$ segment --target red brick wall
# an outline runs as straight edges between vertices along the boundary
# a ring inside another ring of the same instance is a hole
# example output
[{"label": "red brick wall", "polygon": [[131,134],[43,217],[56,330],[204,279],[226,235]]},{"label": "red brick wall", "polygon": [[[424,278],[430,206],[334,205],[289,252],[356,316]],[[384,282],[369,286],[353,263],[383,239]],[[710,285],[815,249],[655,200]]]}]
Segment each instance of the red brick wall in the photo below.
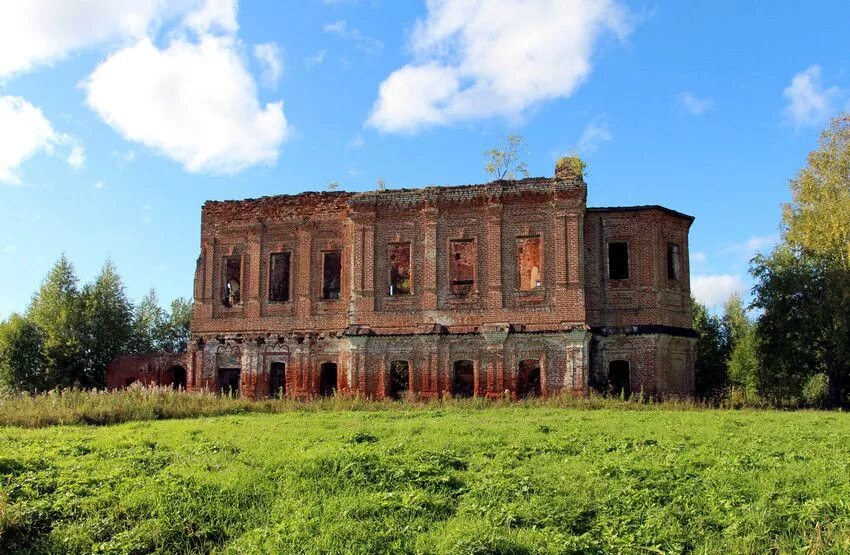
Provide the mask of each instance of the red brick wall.
[{"label": "red brick wall", "polygon": [[175,383],[174,368],[179,367],[186,371],[188,354],[152,353],[145,355],[135,355],[120,357],[109,363],[106,372],[107,389],[122,389],[136,382],[148,385],[171,385]]}]

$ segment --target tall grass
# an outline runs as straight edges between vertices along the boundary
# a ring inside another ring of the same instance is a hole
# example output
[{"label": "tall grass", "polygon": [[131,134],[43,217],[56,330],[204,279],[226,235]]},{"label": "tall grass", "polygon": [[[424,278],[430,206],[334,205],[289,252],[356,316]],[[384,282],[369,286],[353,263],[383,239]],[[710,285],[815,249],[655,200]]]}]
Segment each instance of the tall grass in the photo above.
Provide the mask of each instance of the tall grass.
[{"label": "tall grass", "polygon": [[[571,395],[513,401],[508,398],[496,399],[484,398],[462,399],[423,399],[413,395],[402,401],[377,401],[338,394],[332,397],[297,400],[289,398],[254,400],[236,396],[220,395],[207,391],[193,392],[177,391],[161,386],[144,386],[138,384],[124,390],[85,390],[73,388],[59,389],[37,394],[20,393],[0,395],[0,426],[13,426],[35,428],[56,425],[88,424],[105,425],[131,421],[190,418],[245,413],[276,413],[290,411],[346,410],[351,411],[396,411],[425,410],[442,407],[482,409],[506,405],[517,406],[563,408],[636,410],[699,410],[713,407],[708,403],[685,399],[670,399],[655,401],[641,394],[634,395],[629,400],[592,395],[586,397]],[[739,401],[721,403],[720,408],[769,408],[758,401],[746,403]]]}]

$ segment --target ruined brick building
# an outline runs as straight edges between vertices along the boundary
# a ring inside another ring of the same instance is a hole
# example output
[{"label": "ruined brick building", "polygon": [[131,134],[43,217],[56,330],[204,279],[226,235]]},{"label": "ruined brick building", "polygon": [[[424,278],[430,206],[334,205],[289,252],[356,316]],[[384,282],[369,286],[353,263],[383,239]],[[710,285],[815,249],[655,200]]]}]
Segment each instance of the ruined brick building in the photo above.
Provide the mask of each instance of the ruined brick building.
[{"label": "ruined brick building", "polygon": [[182,363],[188,389],[232,389],[253,397],[281,394],[298,397],[329,395],[335,390],[376,398],[406,396],[504,396],[552,395],[564,392],[584,393],[591,387],[687,396],[693,393],[695,344],[690,307],[688,232],[694,218],[659,206],[587,208],[585,181],[559,169],[554,178],[534,178],[477,185],[364,192],[312,192],[239,201],[207,202],[202,208],[201,251],[195,275],[191,346]]}]

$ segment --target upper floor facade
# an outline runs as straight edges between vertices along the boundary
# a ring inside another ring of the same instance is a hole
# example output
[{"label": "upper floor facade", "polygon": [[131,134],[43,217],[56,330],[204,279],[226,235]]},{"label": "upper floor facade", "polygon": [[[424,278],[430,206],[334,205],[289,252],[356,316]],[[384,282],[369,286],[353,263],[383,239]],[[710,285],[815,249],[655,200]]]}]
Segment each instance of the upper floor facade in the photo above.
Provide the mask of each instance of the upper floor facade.
[{"label": "upper floor facade", "polygon": [[434,332],[481,333],[504,328],[528,332],[566,331],[574,329],[691,328],[688,235],[693,218],[662,207],[586,208],[586,184],[580,179],[557,175],[553,178],[535,178],[478,185],[353,193],[345,192],[303,193],[237,201],[207,202],[202,209],[201,250],[195,275],[192,332],[198,337],[231,334],[288,334],[292,333],[402,335]]}]

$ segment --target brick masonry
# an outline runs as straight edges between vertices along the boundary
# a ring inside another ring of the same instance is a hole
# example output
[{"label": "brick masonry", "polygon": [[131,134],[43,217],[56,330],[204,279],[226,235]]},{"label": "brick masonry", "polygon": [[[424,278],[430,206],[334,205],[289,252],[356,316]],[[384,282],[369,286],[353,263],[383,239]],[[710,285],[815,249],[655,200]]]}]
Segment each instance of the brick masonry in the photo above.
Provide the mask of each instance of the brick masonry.
[{"label": "brick masonry", "polygon": [[[373,398],[403,395],[431,397],[472,393],[477,396],[584,394],[591,386],[606,387],[611,361],[628,361],[628,390],[663,395],[692,395],[694,384],[694,337],[690,313],[688,230],[694,218],[662,207],[586,208],[586,184],[579,178],[557,173],[554,178],[534,178],[477,185],[353,193],[343,192],[305,193],[239,201],[207,202],[202,208],[201,252],[195,272],[191,346],[185,357],[188,389],[216,389],[237,383],[241,393],[255,398],[279,393],[304,398],[328,393],[333,390]],[[270,302],[270,255],[290,252],[289,296],[286,301]],[[410,244],[409,294],[391,294],[390,247],[398,260],[399,245]],[[628,243],[628,279],[609,280],[608,243]],[[325,295],[324,252],[342,252],[339,294]],[[452,242],[469,241],[473,246],[464,251],[463,287],[452,288]],[[242,266],[237,283],[225,272],[224,261],[236,257]],[[677,246],[676,276],[668,276],[670,245]],[[225,297],[238,288],[238,301],[227,303]],[[519,366],[527,369],[518,382]]]}]

